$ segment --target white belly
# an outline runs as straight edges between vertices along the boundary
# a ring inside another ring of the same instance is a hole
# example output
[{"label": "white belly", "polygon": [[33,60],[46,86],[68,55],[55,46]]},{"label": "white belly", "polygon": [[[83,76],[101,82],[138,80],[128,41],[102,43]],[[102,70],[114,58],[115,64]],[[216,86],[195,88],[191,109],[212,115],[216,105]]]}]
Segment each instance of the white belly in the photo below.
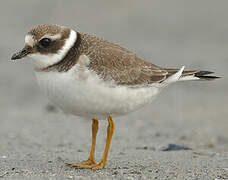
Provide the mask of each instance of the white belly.
[{"label": "white belly", "polygon": [[41,89],[54,104],[58,106],[66,112],[72,113],[72,114],[89,118],[105,119],[108,115],[117,116],[123,115],[136,110],[140,108],[146,104],[152,101],[153,97],[160,91],[156,86],[150,87],[131,88],[124,86],[117,86],[103,81],[94,73],[88,70],[81,71],[77,66],[77,65],[67,72],[35,72]]}]

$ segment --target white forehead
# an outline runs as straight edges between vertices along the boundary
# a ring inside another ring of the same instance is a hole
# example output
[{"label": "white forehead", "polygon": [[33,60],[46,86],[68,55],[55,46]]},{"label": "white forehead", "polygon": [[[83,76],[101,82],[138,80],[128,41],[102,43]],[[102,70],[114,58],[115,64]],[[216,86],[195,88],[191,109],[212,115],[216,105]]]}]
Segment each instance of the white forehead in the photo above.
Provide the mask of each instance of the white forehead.
[{"label": "white forehead", "polygon": [[25,44],[29,45],[29,46],[33,47],[35,43],[35,41],[32,35],[28,34],[25,36]]}]

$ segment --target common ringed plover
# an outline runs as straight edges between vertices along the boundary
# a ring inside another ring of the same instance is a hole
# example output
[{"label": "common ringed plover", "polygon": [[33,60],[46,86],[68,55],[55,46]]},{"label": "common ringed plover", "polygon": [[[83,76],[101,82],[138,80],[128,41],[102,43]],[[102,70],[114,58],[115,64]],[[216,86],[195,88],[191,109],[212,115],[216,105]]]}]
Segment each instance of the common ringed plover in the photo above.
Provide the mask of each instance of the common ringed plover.
[{"label": "common ringed plover", "polygon": [[[104,168],[107,163],[108,156],[115,127],[112,117],[116,117],[127,114],[136,110],[151,102],[158,93],[165,87],[177,81],[198,80],[213,80],[219,77],[214,76],[209,76],[213,72],[208,71],[192,70],[184,71],[184,66],[179,69],[168,69],[157,66],[138,57],[133,53],[126,49],[97,37],[75,31],[69,28],[57,25],[43,24],[35,27],[30,30],[25,37],[25,47],[20,51],[14,54],[11,59],[14,60],[26,57],[31,57],[37,79],[41,89],[52,102],[66,112],[87,118],[92,119],[92,144],[90,154],[88,160],[79,163],[67,164],[68,166],[78,168],[87,168],[97,170]],[[98,120],[107,119],[108,121],[106,145],[102,159],[98,164],[95,160],[95,152],[96,138],[99,122]]]}]

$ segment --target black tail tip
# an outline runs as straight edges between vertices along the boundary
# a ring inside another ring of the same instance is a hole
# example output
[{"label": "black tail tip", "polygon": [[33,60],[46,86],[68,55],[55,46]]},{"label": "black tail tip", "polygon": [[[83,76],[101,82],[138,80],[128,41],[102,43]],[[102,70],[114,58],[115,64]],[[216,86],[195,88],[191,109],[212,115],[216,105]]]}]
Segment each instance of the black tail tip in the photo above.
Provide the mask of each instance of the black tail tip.
[{"label": "black tail tip", "polygon": [[208,74],[211,74],[215,72],[207,71],[200,71],[196,73],[195,72],[195,77],[197,77],[204,80],[212,80],[217,79],[222,77],[214,76],[208,76]]}]

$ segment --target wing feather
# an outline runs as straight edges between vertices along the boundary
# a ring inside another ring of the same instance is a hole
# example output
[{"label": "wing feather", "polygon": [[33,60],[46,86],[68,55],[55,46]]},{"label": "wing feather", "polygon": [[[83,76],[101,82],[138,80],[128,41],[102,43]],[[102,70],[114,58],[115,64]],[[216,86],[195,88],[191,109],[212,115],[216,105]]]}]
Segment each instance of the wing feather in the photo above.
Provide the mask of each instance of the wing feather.
[{"label": "wing feather", "polygon": [[129,51],[119,46],[109,42],[100,39],[99,45],[96,46],[97,49],[90,52],[89,57],[91,61],[89,65],[89,68],[96,72],[100,76],[105,80],[113,80],[116,84],[121,85],[135,86],[142,85],[150,85],[150,84],[163,81],[168,73],[167,70],[161,68],[151,63],[145,61]]}]

